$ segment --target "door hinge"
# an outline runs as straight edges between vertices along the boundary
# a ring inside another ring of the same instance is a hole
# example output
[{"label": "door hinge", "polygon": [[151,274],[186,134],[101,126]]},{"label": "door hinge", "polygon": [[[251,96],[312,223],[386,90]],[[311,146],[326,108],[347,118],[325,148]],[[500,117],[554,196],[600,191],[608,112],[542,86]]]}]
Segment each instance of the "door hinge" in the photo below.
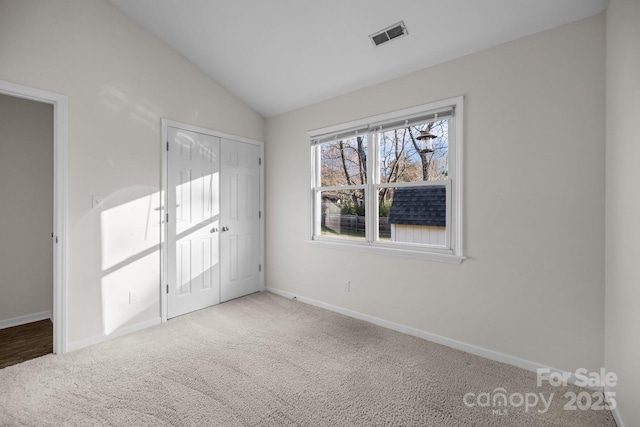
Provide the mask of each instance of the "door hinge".
[{"label": "door hinge", "polygon": [[169,215],[170,214],[166,213],[165,218],[165,219],[168,224],[169,220]]},{"label": "door hinge", "polygon": [[262,268],[261,264],[259,264],[259,269],[258,267],[259,272],[261,272],[261,268]]},{"label": "door hinge", "polygon": [[261,165],[262,161],[261,157],[260,159],[259,157],[259,165]]},{"label": "door hinge", "polygon": [[169,284],[167,284],[166,287],[166,292],[168,295],[169,291]]},{"label": "door hinge", "polygon": [[166,151],[169,151],[169,143],[167,140],[166,145]]},{"label": "door hinge", "polygon": [[259,220],[261,217],[261,211],[259,211]]}]

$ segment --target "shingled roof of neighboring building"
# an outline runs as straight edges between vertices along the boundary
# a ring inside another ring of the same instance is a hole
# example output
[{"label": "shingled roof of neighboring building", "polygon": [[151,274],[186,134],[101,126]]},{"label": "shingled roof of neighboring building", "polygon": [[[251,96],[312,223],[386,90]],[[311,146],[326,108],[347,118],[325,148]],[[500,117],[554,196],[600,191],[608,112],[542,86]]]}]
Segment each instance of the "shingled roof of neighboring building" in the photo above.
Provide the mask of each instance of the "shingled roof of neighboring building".
[{"label": "shingled roof of neighboring building", "polygon": [[399,188],[395,190],[388,223],[393,224],[421,225],[426,226],[446,226],[446,186],[434,186]]}]

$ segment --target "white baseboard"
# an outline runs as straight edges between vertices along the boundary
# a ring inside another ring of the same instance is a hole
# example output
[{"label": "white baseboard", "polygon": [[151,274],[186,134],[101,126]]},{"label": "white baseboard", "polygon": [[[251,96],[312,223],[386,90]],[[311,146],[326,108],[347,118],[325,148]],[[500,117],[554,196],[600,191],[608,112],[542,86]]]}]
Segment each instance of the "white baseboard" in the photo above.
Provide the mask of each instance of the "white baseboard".
[{"label": "white baseboard", "polygon": [[52,311],[44,311],[46,312],[41,312],[12,318],[3,320],[0,320],[0,329],[2,329],[34,322],[47,319],[52,319]]},{"label": "white baseboard", "polygon": [[[623,421],[619,412],[619,408],[616,406],[615,408],[611,410],[615,422],[617,426],[618,427],[625,427],[625,425]],[[614,391],[616,390],[611,390],[608,388],[606,388],[606,391]]]},{"label": "white baseboard", "polygon": [[66,353],[96,344],[141,330],[161,323],[161,318],[157,317],[149,320],[125,327],[116,330],[108,335],[103,335],[94,337],[79,341],[68,343],[66,347]]},{"label": "white baseboard", "polygon": [[617,427],[625,427],[625,425],[621,419],[618,407],[616,407],[611,411],[614,418],[615,424],[616,422]]},{"label": "white baseboard", "polygon": [[[443,345],[495,361],[518,367],[529,371],[537,372],[537,368],[548,369],[552,372],[563,374],[568,376],[568,383],[574,384],[577,380],[573,373],[510,355],[498,352],[417,329],[334,305],[266,286],[265,291],[290,299],[295,297],[298,301],[365,321],[393,330]],[[603,391],[603,387],[586,387],[598,391]]]}]

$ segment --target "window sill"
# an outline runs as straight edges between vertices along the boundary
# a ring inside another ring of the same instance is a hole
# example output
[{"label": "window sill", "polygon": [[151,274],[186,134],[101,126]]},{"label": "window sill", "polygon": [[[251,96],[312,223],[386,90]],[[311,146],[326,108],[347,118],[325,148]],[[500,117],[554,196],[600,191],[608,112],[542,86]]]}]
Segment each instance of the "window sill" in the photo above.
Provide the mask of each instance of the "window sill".
[{"label": "window sill", "polygon": [[466,257],[459,255],[407,248],[392,248],[381,246],[371,245],[365,242],[347,242],[337,241],[333,239],[321,240],[306,240],[307,244],[312,247],[327,248],[334,249],[357,252],[369,253],[388,256],[417,259],[453,264],[461,264]]}]

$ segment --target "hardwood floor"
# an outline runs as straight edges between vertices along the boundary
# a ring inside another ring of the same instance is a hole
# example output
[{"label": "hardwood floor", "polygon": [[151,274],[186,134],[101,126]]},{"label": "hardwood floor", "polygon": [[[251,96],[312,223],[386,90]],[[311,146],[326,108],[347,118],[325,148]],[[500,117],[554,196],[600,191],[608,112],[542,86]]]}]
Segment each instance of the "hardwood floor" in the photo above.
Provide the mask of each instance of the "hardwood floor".
[{"label": "hardwood floor", "polygon": [[48,354],[53,352],[53,326],[51,320],[44,320],[8,328],[0,329],[0,369],[38,357]]}]

